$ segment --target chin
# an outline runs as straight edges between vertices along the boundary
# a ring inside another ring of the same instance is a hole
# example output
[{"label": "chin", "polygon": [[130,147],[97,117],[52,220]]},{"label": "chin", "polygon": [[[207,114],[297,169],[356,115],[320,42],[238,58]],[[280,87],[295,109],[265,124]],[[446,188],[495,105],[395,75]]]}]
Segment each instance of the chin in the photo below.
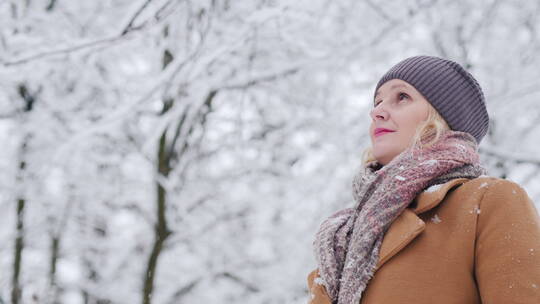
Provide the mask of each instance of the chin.
[{"label": "chin", "polygon": [[389,152],[385,153],[376,153],[374,150],[373,155],[374,157],[380,164],[385,165],[389,163],[389,162],[398,154]]}]

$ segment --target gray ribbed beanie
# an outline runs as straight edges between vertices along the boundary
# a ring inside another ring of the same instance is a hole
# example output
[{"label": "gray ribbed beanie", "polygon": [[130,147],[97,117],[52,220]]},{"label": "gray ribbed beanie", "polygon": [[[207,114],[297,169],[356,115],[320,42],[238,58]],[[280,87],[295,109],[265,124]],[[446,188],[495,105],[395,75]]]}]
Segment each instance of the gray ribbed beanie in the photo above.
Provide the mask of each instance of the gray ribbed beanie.
[{"label": "gray ribbed beanie", "polygon": [[406,59],[396,64],[383,76],[376,86],[375,91],[386,82],[392,79],[400,79],[414,86],[431,104],[446,121],[452,130],[467,132],[474,136],[479,144],[488,129],[489,119],[482,90],[476,79],[459,64],[449,60],[431,56],[414,56]]}]

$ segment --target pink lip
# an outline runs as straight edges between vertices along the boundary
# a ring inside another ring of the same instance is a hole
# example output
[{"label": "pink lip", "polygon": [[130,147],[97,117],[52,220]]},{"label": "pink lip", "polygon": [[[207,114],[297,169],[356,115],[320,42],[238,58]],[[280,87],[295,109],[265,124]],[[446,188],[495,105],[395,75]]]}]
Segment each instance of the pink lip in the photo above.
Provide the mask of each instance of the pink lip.
[{"label": "pink lip", "polygon": [[396,131],[388,129],[382,128],[376,128],[374,131],[374,136],[376,137],[389,133],[394,132]]}]

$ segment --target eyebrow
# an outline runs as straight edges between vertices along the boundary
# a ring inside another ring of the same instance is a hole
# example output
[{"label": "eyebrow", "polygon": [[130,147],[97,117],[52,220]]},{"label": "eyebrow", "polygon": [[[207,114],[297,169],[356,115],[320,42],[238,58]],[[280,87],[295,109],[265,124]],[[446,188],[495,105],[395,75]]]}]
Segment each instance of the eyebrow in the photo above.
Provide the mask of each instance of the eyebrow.
[{"label": "eyebrow", "polygon": [[[396,84],[392,86],[391,85],[390,89],[401,88],[407,88],[407,86],[403,84]],[[375,97],[379,95],[379,91],[377,91],[374,97]]]}]

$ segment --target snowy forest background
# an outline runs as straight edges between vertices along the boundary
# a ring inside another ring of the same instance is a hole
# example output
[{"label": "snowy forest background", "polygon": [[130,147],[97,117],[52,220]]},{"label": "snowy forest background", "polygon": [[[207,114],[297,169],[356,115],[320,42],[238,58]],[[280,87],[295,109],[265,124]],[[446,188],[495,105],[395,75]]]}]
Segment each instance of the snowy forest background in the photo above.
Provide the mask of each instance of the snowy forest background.
[{"label": "snowy forest background", "polygon": [[113,0],[91,1],[43,0],[0,0],[0,180],[0,303],[116,303],[307,303],[306,275],[315,267],[311,244],[320,221],[331,213],[352,203],[350,184],[364,148],[368,147],[368,113],[376,80],[395,63],[408,56],[424,54],[448,57],[461,63],[474,74],[484,88],[493,125],[481,146],[481,156],[491,175],[511,179],[521,184],[540,208],[540,106],[540,1],[496,0],[419,0],[397,1],[367,0]]}]

